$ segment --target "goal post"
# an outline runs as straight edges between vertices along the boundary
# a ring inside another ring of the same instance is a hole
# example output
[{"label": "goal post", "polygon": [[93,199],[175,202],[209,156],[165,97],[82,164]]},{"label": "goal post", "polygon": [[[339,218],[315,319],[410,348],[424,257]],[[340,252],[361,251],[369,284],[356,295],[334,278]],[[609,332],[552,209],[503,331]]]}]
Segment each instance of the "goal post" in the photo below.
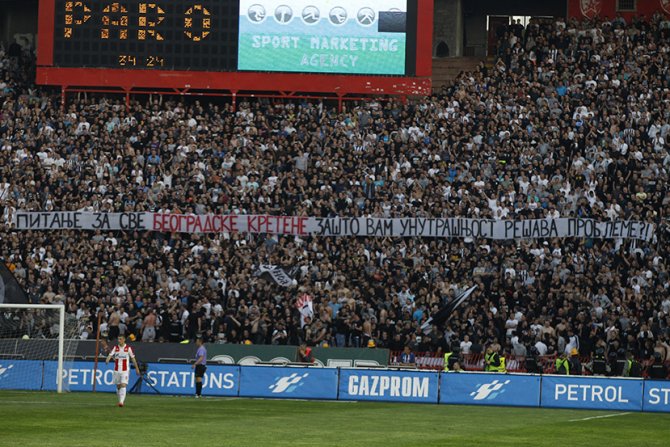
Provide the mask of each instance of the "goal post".
[{"label": "goal post", "polygon": [[[78,339],[78,323],[74,317],[69,314],[66,320],[65,304],[0,304],[0,341],[3,342],[0,354],[4,357],[29,360],[57,360],[56,387],[57,392],[61,393],[65,390],[64,381],[64,365],[66,357],[72,356],[76,350]],[[52,377],[44,378],[51,381]]]}]

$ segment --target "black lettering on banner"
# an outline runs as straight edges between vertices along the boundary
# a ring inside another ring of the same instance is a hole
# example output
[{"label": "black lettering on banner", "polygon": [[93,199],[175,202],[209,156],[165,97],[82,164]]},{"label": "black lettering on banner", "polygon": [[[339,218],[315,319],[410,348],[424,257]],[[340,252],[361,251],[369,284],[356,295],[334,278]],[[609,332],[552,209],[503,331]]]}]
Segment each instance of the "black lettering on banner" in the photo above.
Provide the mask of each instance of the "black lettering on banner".
[{"label": "black lettering on banner", "polygon": [[481,237],[482,232],[481,225],[481,221],[477,219],[472,219],[470,220],[471,224],[470,226],[471,230],[470,233],[474,238],[478,238]]},{"label": "black lettering on banner", "polygon": [[416,218],[408,218],[407,221],[407,228],[408,232],[407,236],[412,237],[413,237],[417,236],[418,222]]},{"label": "black lettering on banner", "polygon": [[30,228],[28,215],[18,213],[16,219],[16,225],[17,229],[23,229]]},{"label": "black lettering on banner", "polygon": [[450,229],[450,236],[453,237],[460,237],[461,235],[460,229],[458,226],[458,219],[453,218],[449,218],[447,221]]},{"label": "black lettering on banner", "polygon": [[[366,218],[366,236],[386,236],[391,233],[386,233],[387,227],[387,222],[391,221],[387,219],[371,218]],[[391,227],[392,230],[392,224]]]},{"label": "black lettering on banner", "polygon": [[435,236],[438,237],[444,237],[446,232],[446,235],[449,235],[448,230],[448,228],[446,220],[441,218],[438,218],[435,224]]},{"label": "black lettering on banner", "polygon": [[568,230],[567,237],[572,237],[576,235],[577,233],[577,222],[576,224],[577,219],[575,218],[569,218],[568,221]]},{"label": "black lettering on banner", "polygon": [[472,237],[472,234],[473,235],[471,226],[469,224],[469,220],[463,219],[459,219],[459,222],[462,229],[462,234],[464,234],[466,238],[467,237]]},{"label": "black lettering on banner", "polygon": [[583,234],[583,237],[592,238],[596,237],[595,236],[595,232],[594,227],[595,229],[594,221],[591,219],[579,219],[578,226],[582,227],[580,233]]},{"label": "black lettering on banner", "polygon": [[142,213],[121,213],[119,217],[119,227],[124,230],[135,230],[142,229],[141,223],[142,219]]},{"label": "black lettering on banner", "polygon": [[93,229],[110,229],[110,227],[109,218],[107,213],[95,213],[95,219],[92,225]]},{"label": "black lettering on banner", "polygon": [[504,221],[504,237],[501,239],[509,239],[513,237],[514,235],[514,230],[515,224],[514,226],[514,221],[509,220],[505,220],[507,221]]},{"label": "black lettering on banner", "polygon": [[401,228],[400,235],[402,237],[406,237],[408,234],[408,223],[409,219],[403,219],[399,219],[399,220]]},{"label": "black lettering on banner", "polygon": [[647,239],[647,236],[649,232],[649,228],[653,225],[652,224],[643,222],[640,222],[641,227],[638,236],[639,239]]},{"label": "black lettering on banner", "polygon": [[618,221],[615,221],[613,227],[614,227],[612,231],[612,237],[616,238],[620,238],[623,234],[623,227],[622,222]]},{"label": "black lettering on banner", "polygon": [[523,221],[519,221],[521,222],[514,222],[514,236],[513,234],[514,239],[521,239],[523,236]]},{"label": "black lettering on banner", "polygon": [[373,218],[367,218],[365,219],[366,229],[366,236],[376,236],[379,234],[376,234],[375,229],[375,223]]},{"label": "black lettering on banner", "polygon": [[[30,219],[29,228],[40,228],[44,227],[48,228],[48,213],[36,213],[30,215]],[[44,224],[41,224],[42,219],[44,222]],[[44,219],[41,218],[44,217]]]},{"label": "black lettering on banner", "polygon": [[48,225],[48,228],[53,229],[58,229],[63,228],[62,220],[61,217],[61,213],[55,213],[52,217],[51,221]]},{"label": "black lettering on banner", "polygon": [[327,221],[327,219],[320,218],[316,218],[316,221],[318,229],[318,235],[325,235],[326,231],[324,221]]},{"label": "black lettering on banner", "polygon": [[540,230],[541,238],[545,238],[550,237],[549,222],[548,220],[544,219],[540,221]]},{"label": "black lettering on banner", "polygon": [[646,230],[644,234],[644,239],[648,241],[649,241],[653,238],[653,234],[655,226],[652,224],[647,224],[646,226]]},{"label": "black lettering on banner", "polygon": [[418,227],[418,232],[420,236],[429,236],[430,232],[426,233],[426,224],[432,221],[432,219],[420,218],[417,219]]},{"label": "black lettering on banner", "polygon": [[333,235],[338,236],[342,236],[346,235],[346,230],[348,223],[348,218],[336,218],[331,220],[331,230]]},{"label": "black lettering on banner", "polygon": [[383,229],[384,235],[393,235],[393,231],[394,229],[393,224],[393,220],[389,219],[381,219],[379,222],[383,225]]},{"label": "black lettering on banner", "polygon": [[350,234],[352,235],[356,235],[356,236],[360,234],[360,222],[358,218],[352,218],[350,222]]}]

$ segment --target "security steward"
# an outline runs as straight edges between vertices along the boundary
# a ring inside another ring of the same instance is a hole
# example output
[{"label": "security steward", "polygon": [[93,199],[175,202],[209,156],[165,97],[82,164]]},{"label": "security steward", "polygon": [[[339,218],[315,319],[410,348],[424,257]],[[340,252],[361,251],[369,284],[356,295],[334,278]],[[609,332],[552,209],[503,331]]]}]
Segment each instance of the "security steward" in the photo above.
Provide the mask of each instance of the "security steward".
[{"label": "security steward", "polygon": [[506,371],[505,360],[504,356],[501,356],[490,347],[488,347],[485,356],[485,371],[490,372],[495,372],[504,373],[508,371]]},{"label": "security steward", "polygon": [[562,353],[556,360],[556,374],[565,375],[570,375],[570,362],[565,353]]}]

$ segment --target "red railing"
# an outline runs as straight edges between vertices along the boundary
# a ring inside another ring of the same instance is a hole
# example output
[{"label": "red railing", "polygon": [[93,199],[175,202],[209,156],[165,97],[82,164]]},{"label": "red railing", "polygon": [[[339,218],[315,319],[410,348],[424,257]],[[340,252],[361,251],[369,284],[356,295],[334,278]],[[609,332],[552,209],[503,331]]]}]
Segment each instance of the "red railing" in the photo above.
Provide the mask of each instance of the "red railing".
[{"label": "red railing", "polygon": [[[415,354],[415,364],[418,369],[431,370],[436,370],[440,371],[444,369],[444,360],[443,355],[432,352],[419,352]],[[462,369],[466,371],[484,371],[484,354],[466,354],[460,356],[460,364]],[[510,355],[505,355],[507,372],[528,372],[526,366],[526,357]],[[557,355],[538,356],[537,360],[539,369],[544,374],[550,374],[555,373],[555,367]],[[402,351],[391,351],[389,362],[389,366],[400,365]],[[580,360],[585,367],[583,369],[583,375],[592,375],[592,372],[588,366],[591,364],[591,357],[581,357]],[[647,361],[641,361],[643,368],[643,377],[648,377],[648,367],[652,365]],[[670,371],[670,360],[665,364]]]}]

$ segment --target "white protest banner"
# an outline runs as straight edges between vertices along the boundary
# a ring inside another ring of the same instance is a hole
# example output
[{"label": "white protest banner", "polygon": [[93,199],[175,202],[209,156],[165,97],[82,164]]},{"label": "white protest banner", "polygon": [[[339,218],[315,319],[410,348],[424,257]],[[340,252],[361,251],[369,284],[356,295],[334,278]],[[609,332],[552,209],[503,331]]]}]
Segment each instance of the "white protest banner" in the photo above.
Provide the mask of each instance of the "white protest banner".
[{"label": "white protest banner", "polygon": [[297,216],[246,215],[204,215],[142,212],[127,213],[73,212],[19,212],[15,213],[13,225],[16,230],[109,230],[193,233],[230,233],[277,234],[303,236],[321,236],[340,237],[344,236],[381,237],[477,238],[500,240],[554,238],[635,239],[649,241],[654,237],[655,224],[637,221],[597,221],[592,219],[570,218],[515,220],[502,220],[459,218],[352,218],[340,217],[328,218]]}]

